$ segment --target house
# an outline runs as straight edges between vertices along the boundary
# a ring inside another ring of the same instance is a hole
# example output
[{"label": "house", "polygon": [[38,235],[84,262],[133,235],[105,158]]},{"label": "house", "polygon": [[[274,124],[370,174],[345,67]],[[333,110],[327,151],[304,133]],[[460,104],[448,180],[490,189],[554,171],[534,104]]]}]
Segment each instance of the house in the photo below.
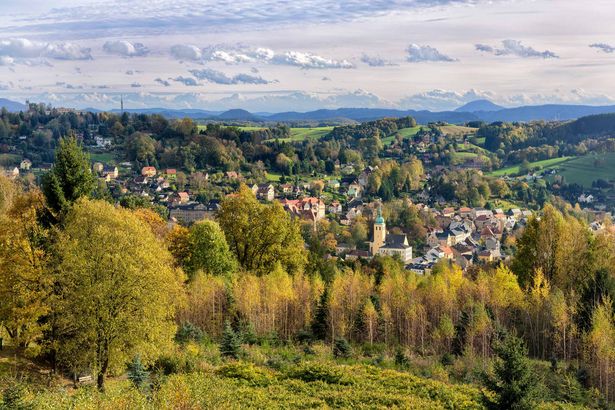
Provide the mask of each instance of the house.
[{"label": "house", "polygon": [[235,171],[229,171],[225,172],[226,179],[227,178],[231,180],[236,180],[240,178],[240,174]]},{"label": "house", "polygon": [[341,255],[345,254],[351,251],[356,249],[355,247],[345,243],[338,243],[336,246],[336,254]]},{"label": "house", "polygon": [[406,234],[388,234],[386,228],[386,224],[382,214],[382,210],[380,205],[373,227],[373,237],[371,242],[369,243],[371,255],[396,256],[405,264],[409,263],[412,259],[412,248],[409,244]]},{"label": "house", "polygon": [[377,168],[378,167],[367,166],[361,173],[357,179],[357,181],[361,187],[366,187],[368,183],[369,179],[369,177]]},{"label": "house", "polygon": [[177,170],[172,168],[169,168],[165,170],[165,174],[168,179],[175,180],[177,176]]},{"label": "house", "polygon": [[152,166],[144,166],[141,171],[141,175],[145,177],[154,177],[156,174],[156,168]]},{"label": "house", "polygon": [[19,168],[15,167],[4,170],[6,171],[5,172],[5,175],[10,178],[13,179],[19,176]]},{"label": "house", "polygon": [[493,216],[493,212],[489,210],[482,208],[473,208],[471,211],[471,217],[472,219],[476,219],[480,217],[485,217],[490,218]]},{"label": "house", "polygon": [[273,184],[254,184],[252,187],[252,191],[258,199],[271,202],[275,197],[275,190]]},{"label": "house", "polygon": [[18,167],[22,170],[30,170],[32,163],[29,159],[23,159],[20,164],[20,167]]},{"label": "house", "polygon": [[169,213],[170,219],[183,223],[188,225],[201,220],[205,218],[207,214],[207,207],[200,203],[195,202],[188,204],[181,204],[173,206],[169,208]]},{"label": "house", "polygon": [[177,194],[173,196],[172,201],[172,202],[180,204],[187,204],[189,201],[189,194],[186,192],[178,192]]},{"label": "house", "polygon": [[107,182],[113,179],[117,179],[119,175],[118,167],[114,166],[103,166],[103,168],[101,172],[103,177]]},{"label": "house", "polygon": [[340,183],[338,180],[332,179],[327,182],[327,186],[332,189],[336,190],[340,188]]},{"label": "house", "polygon": [[363,187],[359,184],[357,183],[353,183],[348,186],[347,195],[350,198],[357,198],[361,197],[363,191]]},{"label": "house", "polygon": [[331,203],[328,208],[329,213],[336,214],[340,214],[344,211],[343,210],[341,203],[338,201],[336,200],[332,202]]},{"label": "house", "polygon": [[292,193],[294,188],[292,184],[289,184],[288,183],[280,185],[280,188],[283,194],[286,195],[290,194]]},{"label": "house", "polygon": [[454,208],[450,207],[449,207],[442,209],[442,216],[450,218],[454,216],[455,212]]},{"label": "house", "polygon": [[459,209],[459,215],[463,218],[467,218],[471,215],[472,211],[472,209],[467,207],[462,207],[460,208]]},{"label": "house", "polygon": [[315,222],[325,217],[326,207],[324,203],[321,199],[313,197],[306,198],[295,200],[291,200],[285,199],[280,202],[283,206],[291,215],[300,217],[302,219],[310,220]]}]

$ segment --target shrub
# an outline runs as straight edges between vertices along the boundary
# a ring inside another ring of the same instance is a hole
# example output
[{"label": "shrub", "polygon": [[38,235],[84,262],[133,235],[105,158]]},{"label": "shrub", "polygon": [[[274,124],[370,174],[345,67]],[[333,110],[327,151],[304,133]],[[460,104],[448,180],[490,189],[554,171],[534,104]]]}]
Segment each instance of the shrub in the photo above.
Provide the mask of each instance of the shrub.
[{"label": "shrub", "polygon": [[441,359],[441,364],[444,366],[449,366],[453,365],[455,361],[455,356],[448,352],[446,353],[444,353]]},{"label": "shrub", "polygon": [[352,353],[352,349],[350,344],[345,338],[339,338],[334,341],[333,350],[333,354],[335,358],[349,358]]},{"label": "shrub", "polygon": [[395,354],[395,364],[400,367],[406,368],[409,364],[409,360],[405,353],[404,349],[400,347],[398,347]]},{"label": "shrub", "polygon": [[244,380],[253,385],[260,386],[268,385],[272,380],[271,375],[251,363],[241,362],[235,362],[233,363],[228,363],[215,370],[217,374],[223,377]]},{"label": "shrub", "polygon": [[183,344],[192,341],[198,342],[202,341],[204,335],[201,329],[189,322],[186,322],[181,324],[176,334],[175,338],[178,343]]},{"label": "shrub", "polygon": [[21,410],[28,410],[33,408],[31,401],[31,394],[26,385],[20,382],[15,382],[3,391],[2,396],[2,402],[0,402],[0,409]]},{"label": "shrub", "polygon": [[337,368],[318,363],[312,363],[306,363],[292,369],[287,375],[291,378],[301,380],[307,382],[311,382],[320,381],[331,384],[338,384],[347,385],[352,384],[352,380]]}]

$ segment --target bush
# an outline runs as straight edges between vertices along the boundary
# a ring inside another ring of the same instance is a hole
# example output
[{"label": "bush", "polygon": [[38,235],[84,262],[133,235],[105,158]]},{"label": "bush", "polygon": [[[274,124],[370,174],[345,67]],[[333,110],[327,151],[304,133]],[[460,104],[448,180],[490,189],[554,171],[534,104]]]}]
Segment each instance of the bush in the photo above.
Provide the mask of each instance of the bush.
[{"label": "bush", "polygon": [[194,358],[186,355],[175,354],[173,355],[166,355],[159,357],[155,363],[154,367],[156,371],[165,375],[168,375],[180,373],[188,373],[193,372],[196,368],[196,364]]},{"label": "bush", "polygon": [[400,347],[398,347],[395,354],[395,363],[397,366],[405,368],[409,366],[409,360],[405,353],[404,349]]},{"label": "bush", "polygon": [[2,396],[2,402],[0,402],[0,409],[15,410],[28,410],[33,408],[31,401],[31,394],[27,387],[23,383],[15,382],[3,391]]},{"label": "bush", "polygon": [[272,379],[271,375],[251,363],[240,362],[226,364],[219,368],[216,372],[218,375],[229,378],[244,380],[253,385],[260,386],[265,386],[271,383]]},{"label": "bush", "polygon": [[337,384],[348,385],[353,383],[350,377],[346,377],[338,368],[318,363],[312,363],[306,363],[294,368],[288,373],[288,377],[308,382],[320,381],[331,384]]},{"label": "bush", "polygon": [[258,338],[256,334],[255,329],[253,324],[249,322],[244,322],[246,323],[242,323],[240,333],[242,342],[249,345],[253,345],[257,344]]},{"label": "bush", "polygon": [[295,337],[296,341],[301,344],[309,344],[313,343],[314,339],[314,335],[313,334],[310,330],[302,329],[303,330],[299,330]]},{"label": "bush", "polygon": [[367,357],[376,357],[383,356],[387,347],[383,344],[375,343],[373,344],[364,344],[362,347],[363,355]]},{"label": "bush", "polygon": [[352,353],[352,349],[350,344],[345,338],[339,338],[334,341],[333,352],[334,358],[349,358]]},{"label": "bush", "polygon": [[454,364],[455,362],[455,356],[448,352],[446,353],[444,353],[441,359],[441,364],[444,366],[450,366]]},{"label": "bush", "polygon": [[190,341],[199,342],[203,340],[203,333],[201,329],[189,322],[186,322],[181,324],[176,334],[175,338],[178,343],[183,344],[190,342]]}]

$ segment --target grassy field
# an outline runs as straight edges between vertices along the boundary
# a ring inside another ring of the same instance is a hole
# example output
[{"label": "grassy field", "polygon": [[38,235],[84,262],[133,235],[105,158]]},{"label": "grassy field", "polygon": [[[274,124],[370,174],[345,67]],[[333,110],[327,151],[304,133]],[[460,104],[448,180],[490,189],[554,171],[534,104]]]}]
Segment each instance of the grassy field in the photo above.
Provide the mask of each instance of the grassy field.
[{"label": "grassy field", "polygon": [[[530,168],[550,169],[555,168],[559,166],[564,163],[566,163],[573,157],[563,157],[559,158],[554,158],[546,160],[538,161],[530,163]],[[513,176],[519,174],[520,170],[520,165],[515,165],[510,167],[504,168],[489,173],[486,175],[499,177],[504,176]]]},{"label": "grassy field", "polygon": [[447,125],[439,127],[443,134],[449,136],[457,137],[461,137],[465,135],[471,135],[476,133],[477,128],[473,128],[469,127],[454,125]]},{"label": "grassy field", "polygon": [[324,127],[302,128],[291,128],[291,136],[290,140],[295,141],[300,141],[310,139],[319,139],[329,133],[333,128],[332,126],[328,126]]},{"label": "grassy field", "polygon": [[[405,139],[410,138],[417,134],[420,129],[421,131],[422,126],[418,126],[414,127],[401,129],[397,132]],[[388,145],[390,145],[395,139],[395,135],[391,135],[382,139],[383,144]]]},{"label": "grassy field", "polygon": [[280,174],[268,172],[266,176],[267,181],[275,182],[279,182],[281,178],[282,175]]},{"label": "grassy field", "polygon": [[615,153],[606,153],[604,154],[590,154],[572,159],[560,165],[558,173],[564,177],[567,183],[576,183],[585,187],[591,187],[592,182],[598,179],[611,180],[615,179]]},{"label": "grassy field", "polygon": [[90,152],[89,154],[92,162],[100,162],[106,164],[113,164],[117,163],[117,160],[114,153],[106,152],[102,153],[98,153]]},{"label": "grassy field", "polygon": [[19,165],[21,161],[21,157],[17,155],[13,154],[0,154],[0,166],[15,166]]}]

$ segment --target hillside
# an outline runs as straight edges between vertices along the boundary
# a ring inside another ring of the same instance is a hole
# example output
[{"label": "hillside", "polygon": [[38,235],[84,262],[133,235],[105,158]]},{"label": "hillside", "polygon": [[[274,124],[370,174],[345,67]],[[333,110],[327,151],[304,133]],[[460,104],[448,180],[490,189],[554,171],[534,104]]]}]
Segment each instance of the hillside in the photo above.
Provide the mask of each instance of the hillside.
[{"label": "hillside", "polygon": [[8,111],[13,112],[17,112],[25,110],[26,108],[25,104],[24,104],[7,99],[3,98],[0,98],[0,108],[6,108]]},{"label": "hillside", "polygon": [[483,99],[481,100],[476,100],[463,105],[455,110],[455,112],[490,112],[502,110],[505,108],[496,104],[495,104],[488,100]]}]

